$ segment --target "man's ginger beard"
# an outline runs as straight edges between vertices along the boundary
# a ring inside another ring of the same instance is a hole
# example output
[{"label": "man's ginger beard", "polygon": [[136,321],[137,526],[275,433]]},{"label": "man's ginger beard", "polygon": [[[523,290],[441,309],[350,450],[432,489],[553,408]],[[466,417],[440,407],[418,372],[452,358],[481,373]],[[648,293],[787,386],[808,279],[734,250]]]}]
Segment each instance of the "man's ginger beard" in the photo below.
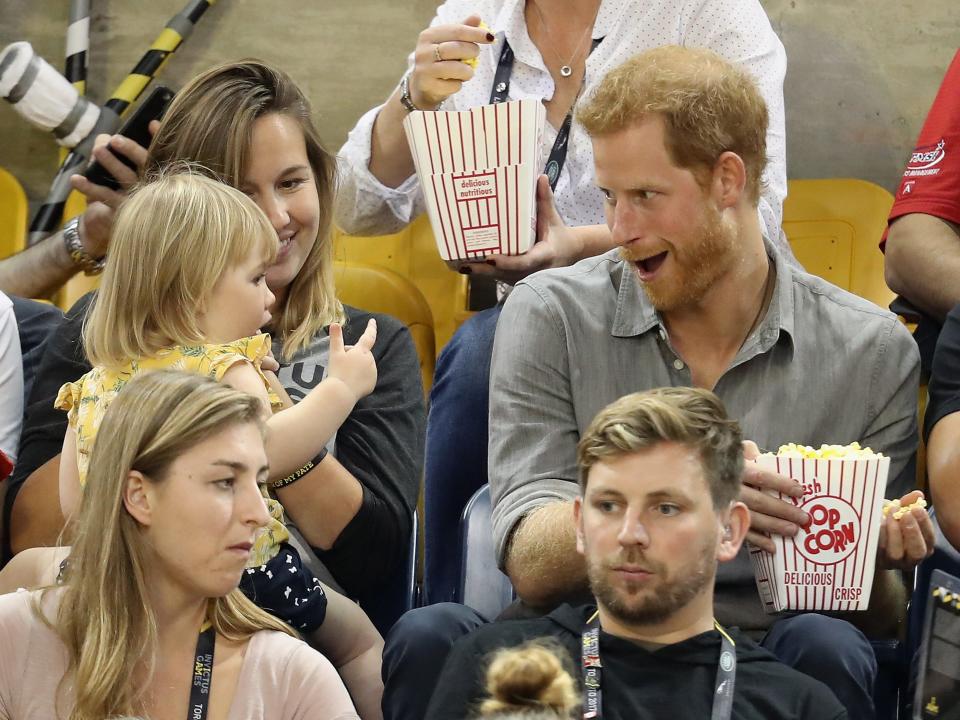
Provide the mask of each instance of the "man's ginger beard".
[{"label": "man's ginger beard", "polygon": [[[641,286],[658,312],[667,312],[695,304],[700,301],[717,280],[731,268],[735,261],[735,250],[738,240],[736,227],[725,221],[721,213],[709,199],[705,199],[703,220],[689,241],[680,246],[674,244],[670,248],[671,262],[675,263],[675,271],[671,277],[656,277],[652,283],[641,282]],[[621,258],[632,264],[645,256],[625,246],[620,248]]]},{"label": "man's ginger beard", "polygon": [[[645,558],[641,550],[633,549],[622,551],[614,561],[586,557],[588,579],[592,593],[599,604],[616,619],[625,624],[640,626],[660,623],[688,604],[714,582],[716,562],[712,549],[715,545],[715,538],[708,538],[693,562],[685,567],[675,567],[668,570],[664,565]],[[627,582],[616,584],[611,580],[612,567],[625,563],[640,565],[655,574],[644,584]]]}]

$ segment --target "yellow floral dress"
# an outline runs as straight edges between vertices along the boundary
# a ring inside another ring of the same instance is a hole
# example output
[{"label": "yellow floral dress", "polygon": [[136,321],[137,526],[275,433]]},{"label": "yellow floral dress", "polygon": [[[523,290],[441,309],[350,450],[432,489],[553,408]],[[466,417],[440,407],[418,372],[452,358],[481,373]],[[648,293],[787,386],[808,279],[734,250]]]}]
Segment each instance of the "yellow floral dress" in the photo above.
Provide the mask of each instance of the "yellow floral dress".
[{"label": "yellow floral dress", "polygon": [[[194,346],[178,346],[164,351],[153,357],[139,358],[117,367],[96,367],[75,382],[62,385],[54,406],[68,412],[68,423],[76,433],[78,454],[77,463],[81,487],[85,484],[90,456],[99,426],[109,405],[129,380],[141,372],[172,369],[195,373],[220,381],[229,368],[239,362],[250,362],[262,378],[274,411],[281,407],[280,398],[271,390],[261,369],[261,362],[271,348],[270,335],[259,334],[224,344],[209,344]],[[251,553],[248,567],[259,567],[276,555],[280,544],[289,538],[284,522],[283,509],[279,502],[269,496],[266,486],[260,486],[272,521],[258,534]]]}]

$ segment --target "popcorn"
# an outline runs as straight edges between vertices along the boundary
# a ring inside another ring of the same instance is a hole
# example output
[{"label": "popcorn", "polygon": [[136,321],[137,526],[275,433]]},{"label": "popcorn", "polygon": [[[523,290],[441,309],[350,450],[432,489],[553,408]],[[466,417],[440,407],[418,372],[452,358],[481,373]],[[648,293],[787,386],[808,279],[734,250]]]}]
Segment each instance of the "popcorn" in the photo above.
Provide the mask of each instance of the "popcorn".
[{"label": "popcorn", "polygon": [[902,506],[899,500],[885,500],[882,512],[885,517],[892,514],[893,520],[899,520],[905,515],[915,508],[927,508],[927,501],[921,497],[910,505]]},{"label": "popcorn", "polygon": [[[792,443],[781,445],[775,456],[779,457],[816,459],[841,459],[874,458],[883,457],[882,453],[876,453],[870,447],[863,448],[857,441],[846,445],[836,445],[822,444],[817,450],[809,446]],[[768,456],[774,456],[774,453],[764,453]]]},{"label": "popcorn", "polygon": [[542,102],[535,97],[473,107],[458,111],[415,111],[408,114],[403,123],[440,257],[446,261],[480,261],[489,254],[520,255],[527,252],[536,241],[536,182],[543,169],[541,150],[546,124],[546,112]]},{"label": "popcorn", "polygon": [[[781,446],[777,453],[763,453],[755,461],[760,468],[791,477],[803,487],[803,496],[793,497],[768,489],[767,494],[794,505],[808,514],[809,522],[793,537],[771,535],[776,551],[773,555],[751,546],[750,555],[761,600],[767,612],[796,611],[865,611],[869,605],[882,515],[883,499],[891,459],[855,442],[848,445],[822,445],[818,448],[792,443]],[[900,508],[891,506],[887,512],[896,515]]]},{"label": "popcorn", "polygon": [[[478,60],[477,56],[472,58],[468,58],[461,60],[475,70],[478,65]],[[481,19],[481,21],[478,27],[485,30],[489,31],[489,27]]]}]

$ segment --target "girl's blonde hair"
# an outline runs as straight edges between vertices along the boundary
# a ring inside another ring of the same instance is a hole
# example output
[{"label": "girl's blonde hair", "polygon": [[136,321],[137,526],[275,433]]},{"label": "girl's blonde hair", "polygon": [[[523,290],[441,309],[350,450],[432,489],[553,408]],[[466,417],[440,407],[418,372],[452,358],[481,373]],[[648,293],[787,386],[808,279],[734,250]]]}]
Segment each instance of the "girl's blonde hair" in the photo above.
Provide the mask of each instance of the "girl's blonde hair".
[{"label": "girl's blonde hair", "polygon": [[568,656],[563,647],[552,641],[542,639],[530,642],[520,647],[501,649],[494,654],[487,671],[486,688],[489,697],[480,705],[480,717],[487,718],[530,720],[569,720],[574,710],[580,707],[580,699],[575,681],[567,671],[561,658]]},{"label": "girl's blonde hair", "polygon": [[87,355],[93,365],[116,366],[140,356],[151,356],[172,345],[188,345],[205,342],[197,319],[212,296],[216,283],[226,272],[253,257],[260,257],[266,266],[274,261],[277,251],[277,236],[263,212],[240,191],[204,175],[199,167],[182,164],[174,166],[137,188],[121,206],[114,223],[108,259],[101,285],[83,327],[83,339]]},{"label": "girl's blonde hair", "polygon": [[[59,609],[53,622],[43,616],[39,600],[34,610],[59,633],[69,652],[69,677],[77,699],[69,720],[93,720],[144,713],[144,690],[133,679],[152,676],[157,652],[157,622],[148,600],[149,571],[145,542],[138,522],[127,512],[122,498],[130,470],[137,470],[155,483],[162,483],[171,464],[188,449],[232,426],[251,422],[264,431],[258,399],[199,375],[168,370],[139,374],[124,387],[105,414],[92,455]],[[209,599],[208,618],[220,635],[237,641],[265,629],[295,635],[288,626],[262,610],[236,589],[225,596]]]},{"label": "girl's blonde hair", "polygon": [[336,172],[335,158],[323,148],[313,121],[309,103],[294,81],[286,74],[260,61],[253,59],[219,65],[197,76],[180,90],[171,104],[149,149],[148,170],[179,160],[198,161],[237,188],[242,185],[249,164],[250,142],[255,121],[268,114],[277,113],[294,119],[302,131],[319,198],[319,234],[302,267],[290,286],[284,301],[274,312],[273,333],[283,341],[283,357],[288,359],[331,322],[344,322],[344,312],[335,294],[331,232]]}]

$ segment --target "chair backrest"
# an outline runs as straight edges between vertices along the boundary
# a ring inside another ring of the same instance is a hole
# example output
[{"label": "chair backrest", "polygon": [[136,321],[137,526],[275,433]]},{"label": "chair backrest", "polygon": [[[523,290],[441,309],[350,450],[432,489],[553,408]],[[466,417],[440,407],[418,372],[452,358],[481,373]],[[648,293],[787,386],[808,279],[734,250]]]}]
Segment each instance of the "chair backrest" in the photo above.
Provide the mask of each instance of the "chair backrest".
[{"label": "chair backrest", "polygon": [[421,291],[432,312],[437,349],[441,349],[467,315],[465,298],[466,277],[452,271],[440,257],[428,218],[425,213],[396,234],[373,237],[351,236],[337,230],[334,235],[335,259],[340,262],[368,264],[386,268],[408,279]]},{"label": "chair backrest", "polygon": [[0,258],[6,257],[24,249],[26,241],[28,204],[26,194],[17,179],[6,170],[0,167]]},{"label": "chair backrest", "polygon": [[338,298],[345,303],[368,311],[390,314],[404,323],[409,329],[418,353],[425,392],[429,392],[432,383],[435,360],[435,341],[432,314],[422,294],[409,280],[386,268],[365,264],[336,262],[334,275]]},{"label": "chair backrest", "polygon": [[416,579],[419,539],[419,522],[416,509],[412,516],[410,541],[401,576],[388,587],[383,587],[373,600],[364,603],[362,607],[384,638],[394,624],[404,613],[418,606],[418,588]]},{"label": "chair backrest", "polygon": [[470,499],[464,509],[460,522],[461,554],[460,580],[457,600],[475,610],[489,620],[494,620],[514,598],[514,590],[508,577],[497,568],[492,535],[492,509],[489,485],[484,485]]},{"label": "chair backrest", "polygon": [[885,308],[895,297],[884,282],[883,256],[878,247],[894,199],[889,192],[871,182],[855,179],[814,179],[788,181],[788,195],[783,206],[783,229],[797,258],[806,270]]}]

